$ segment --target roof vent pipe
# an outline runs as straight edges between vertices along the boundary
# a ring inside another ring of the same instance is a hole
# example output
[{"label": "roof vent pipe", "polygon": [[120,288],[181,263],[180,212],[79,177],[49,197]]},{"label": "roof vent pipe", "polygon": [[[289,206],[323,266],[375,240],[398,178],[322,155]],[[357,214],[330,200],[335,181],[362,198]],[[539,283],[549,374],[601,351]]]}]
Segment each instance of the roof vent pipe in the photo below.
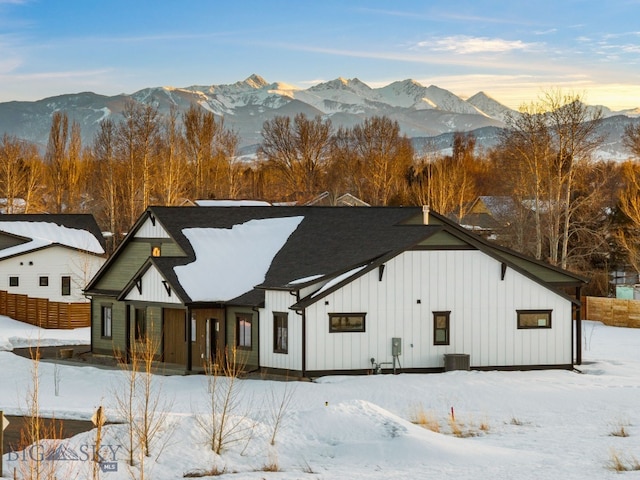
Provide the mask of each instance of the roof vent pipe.
[{"label": "roof vent pipe", "polygon": [[428,225],[429,223],[429,215],[430,209],[429,205],[423,205],[422,209],[423,215],[423,223],[424,225]]}]

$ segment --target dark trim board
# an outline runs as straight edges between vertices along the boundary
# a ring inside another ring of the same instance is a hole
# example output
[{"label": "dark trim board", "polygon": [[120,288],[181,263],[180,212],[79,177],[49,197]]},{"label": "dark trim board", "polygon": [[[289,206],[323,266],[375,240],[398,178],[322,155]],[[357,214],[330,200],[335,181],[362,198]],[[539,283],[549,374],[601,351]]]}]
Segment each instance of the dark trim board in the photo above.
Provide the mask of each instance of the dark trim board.
[{"label": "dark trim board", "polygon": [[[326,376],[351,375],[372,375],[374,370],[368,369],[334,370],[319,370],[307,371],[305,375],[300,371],[265,367],[260,367],[260,373],[266,375],[271,375],[293,379],[313,379]],[[573,364],[562,364],[560,365],[530,365],[471,367],[470,371],[526,371],[549,370],[574,370]],[[430,368],[414,368],[396,369],[396,374],[430,374],[445,373],[444,367]],[[393,369],[385,369],[380,372],[385,375],[393,374]]]}]

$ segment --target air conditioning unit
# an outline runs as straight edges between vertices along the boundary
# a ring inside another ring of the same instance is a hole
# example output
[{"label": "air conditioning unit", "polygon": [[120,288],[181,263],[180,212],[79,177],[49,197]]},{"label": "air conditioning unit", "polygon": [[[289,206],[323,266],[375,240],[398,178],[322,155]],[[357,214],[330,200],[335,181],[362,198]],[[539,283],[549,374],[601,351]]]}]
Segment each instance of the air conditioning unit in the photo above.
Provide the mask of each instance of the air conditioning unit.
[{"label": "air conditioning unit", "polygon": [[444,354],[445,371],[464,370],[470,370],[470,354]]}]

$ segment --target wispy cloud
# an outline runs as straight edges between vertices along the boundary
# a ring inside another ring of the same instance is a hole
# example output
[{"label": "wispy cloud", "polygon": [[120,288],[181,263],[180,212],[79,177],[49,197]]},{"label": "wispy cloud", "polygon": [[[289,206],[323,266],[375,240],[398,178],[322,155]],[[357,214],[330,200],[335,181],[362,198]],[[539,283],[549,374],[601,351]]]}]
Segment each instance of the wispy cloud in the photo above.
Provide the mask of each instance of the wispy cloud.
[{"label": "wispy cloud", "polygon": [[107,74],[112,70],[108,69],[97,69],[95,70],[88,70],[66,71],[25,73],[11,74],[0,74],[0,79],[5,78],[5,79],[10,78],[13,80],[30,81],[37,80],[39,81],[44,80],[75,79],[80,78],[95,77]]},{"label": "wispy cloud", "polygon": [[508,40],[497,38],[475,37],[459,35],[426,40],[419,42],[412,48],[417,49],[423,49],[427,48],[434,51],[444,51],[459,54],[494,53],[504,53],[519,50],[531,50],[538,44],[532,43],[528,43],[518,40]]}]

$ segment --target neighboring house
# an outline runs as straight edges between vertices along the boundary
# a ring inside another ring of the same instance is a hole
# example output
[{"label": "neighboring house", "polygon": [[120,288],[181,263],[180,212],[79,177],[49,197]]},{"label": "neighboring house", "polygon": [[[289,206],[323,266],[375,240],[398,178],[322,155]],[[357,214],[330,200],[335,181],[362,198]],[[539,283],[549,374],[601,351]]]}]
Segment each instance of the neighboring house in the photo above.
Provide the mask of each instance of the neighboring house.
[{"label": "neighboring house", "polygon": [[[240,351],[247,369],[261,369],[307,378],[330,373],[365,373],[379,363],[395,361],[402,371],[443,371],[445,354],[467,354],[471,368],[570,368],[580,361],[580,288],[585,282],[584,278],[491,244],[438,214],[414,207],[329,208],[319,207],[150,207],[139,219],[123,242],[85,289],[92,301],[92,352],[107,355],[128,351],[135,343],[153,334],[159,343],[158,359],[191,371],[201,371],[203,362],[228,349]],[[573,334],[572,316],[576,315],[577,335]]]},{"label": "neighboring house", "polygon": [[356,206],[360,207],[362,206],[369,207],[369,204],[349,193],[338,196],[327,191],[325,191],[304,204],[306,206]]},{"label": "neighboring house", "polygon": [[[26,299],[45,299],[50,302],[69,304],[88,303],[82,291],[89,280],[105,262],[104,240],[93,215],[75,215],[19,214],[19,215],[0,215],[0,292],[7,292],[1,296],[3,302],[16,297],[23,298],[24,310],[33,306],[27,306]],[[29,318],[25,311],[9,309],[12,314],[16,313],[20,320],[33,322],[33,318]],[[84,324],[88,325],[89,320],[88,316]],[[7,313],[5,304],[3,313]]]}]

